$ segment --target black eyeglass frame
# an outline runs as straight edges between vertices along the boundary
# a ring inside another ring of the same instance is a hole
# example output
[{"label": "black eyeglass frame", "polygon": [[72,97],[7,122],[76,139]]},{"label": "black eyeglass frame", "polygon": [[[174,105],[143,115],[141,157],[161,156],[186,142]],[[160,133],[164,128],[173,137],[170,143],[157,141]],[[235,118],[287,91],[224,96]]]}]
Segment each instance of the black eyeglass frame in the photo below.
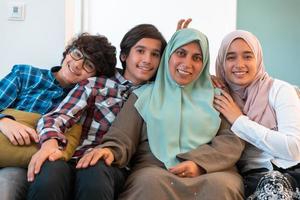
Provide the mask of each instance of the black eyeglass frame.
[{"label": "black eyeglass frame", "polygon": [[[72,47],[69,51],[69,55],[76,61],[82,60],[83,58],[83,62],[82,66],[84,70],[88,73],[91,73],[96,71],[96,67],[94,63],[91,60],[89,56],[88,56],[82,51],[78,48],[76,47]],[[79,53],[81,56],[78,57],[78,55],[74,54],[75,52]]]}]

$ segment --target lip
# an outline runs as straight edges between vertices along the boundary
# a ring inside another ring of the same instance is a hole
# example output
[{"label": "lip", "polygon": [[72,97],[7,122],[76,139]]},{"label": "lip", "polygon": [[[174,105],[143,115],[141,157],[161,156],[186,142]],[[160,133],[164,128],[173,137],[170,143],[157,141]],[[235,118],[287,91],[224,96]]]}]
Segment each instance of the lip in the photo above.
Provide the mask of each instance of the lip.
[{"label": "lip", "polygon": [[192,75],[192,73],[183,69],[178,68],[176,69],[177,73],[179,73],[181,75]]},{"label": "lip", "polygon": [[77,72],[75,71],[74,71],[70,64],[67,64],[69,71],[73,74],[77,76],[81,75]]},{"label": "lip", "polygon": [[248,71],[233,71],[232,73],[234,77],[235,77],[239,79],[246,77],[248,75]]},{"label": "lip", "polygon": [[247,74],[249,72],[247,71],[234,71],[231,73],[238,74]]},{"label": "lip", "polygon": [[153,70],[153,68],[148,66],[137,66],[137,68],[143,71],[148,72]]}]

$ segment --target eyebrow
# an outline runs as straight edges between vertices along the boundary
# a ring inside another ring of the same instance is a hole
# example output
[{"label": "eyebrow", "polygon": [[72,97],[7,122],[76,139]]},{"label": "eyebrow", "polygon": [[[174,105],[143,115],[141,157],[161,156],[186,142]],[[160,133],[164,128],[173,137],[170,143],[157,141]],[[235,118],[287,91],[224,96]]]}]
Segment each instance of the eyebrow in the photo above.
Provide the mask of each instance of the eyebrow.
[{"label": "eyebrow", "polygon": [[[190,52],[188,51],[182,47],[180,47],[175,51],[180,50],[182,50],[186,52]],[[193,54],[194,55],[198,55],[202,56],[202,52],[200,51]]]},{"label": "eyebrow", "polygon": [[[244,51],[241,53],[246,54],[255,54],[251,51]],[[235,52],[227,52],[226,56],[229,55],[234,55],[237,53]]]},{"label": "eyebrow", "polygon": [[253,54],[253,52],[251,51],[245,51],[242,53],[247,54]]},{"label": "eyebrow", "polygon": [[[140,45],[138,45],[133,48],[137,49],[138,48],[148,49],[150,48],[145,47],[147,46]],[[152,51],[155,51],[160,53],[160,49],[150,49]]]}]

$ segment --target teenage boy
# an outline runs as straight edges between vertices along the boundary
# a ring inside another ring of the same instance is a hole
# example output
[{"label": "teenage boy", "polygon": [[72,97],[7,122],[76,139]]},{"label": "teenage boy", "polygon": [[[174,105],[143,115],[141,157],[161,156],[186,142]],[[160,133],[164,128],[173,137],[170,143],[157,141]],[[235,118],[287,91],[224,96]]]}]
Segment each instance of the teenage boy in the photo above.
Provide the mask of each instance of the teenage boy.
[{"label": "teenage boy", "polygon": [[[92,148],[100,144],[103,135],[105,134],[131,92],[137,87],[154,78],[160,59],[162,53],[166,44],[165,40],[161,34],[153,25],[147,24],[142,24],[133,28],[126,34],[121,42],[120,59],[124,69],[123,77],[118,71],[110,80],[105,77],[91,78],[86,81],[81,82],[77,87],[73,89],[58,107],[53,111],[47,114],[39,121],[38,130],[40,137],[41,149],[33,156],[28,168],[28,181],[32,182],[29,191],[27,199],[90,199],[113,199],[123,184],[125,171],[110,171],[109,174],[114,177],[120,177],[113,183],[116,194],[109,191],[108,193],[99,193],[97,188],[106,183],[100,179],[101,175],[98,172],[102,166],[97,165],[86,169],[76,169],[76,163],[82,156]],[[83,129],[80,143],[75,152],[72,159],[68,162],[58,159],[62,156],[60,149],[65,147],[67,142],[64,134],[65,130],[72,126],[75,122],[81,122]]]},{"label": "teenage boy", "polygon": [[[110,44],[106,37],[98,35],[90,35],[86,33],[74,39],[72,43],[68,45],[63,53],[63,58],[60,66],[53,67],[50,70],[37,68],[29,65],[15,65],[10,73],[0,81],[0,111],[10,108],[42,114],[47,113],[59,104],[73,87],[77,83],[90,77],[102,75],[109,77],[114,75],[116,60],[116,48]],[[7,167],[0,169],[0,187],[1,199],[6,200],[17,199],[21,199],[25,196],[27,188],[26,169],[15,167]],[[13,117],[2,114],[0,114],[0,130],[9,140],[14,145],[28,145],[34,142],[38,142],[38,135],[35,130],[15,121]]]}]

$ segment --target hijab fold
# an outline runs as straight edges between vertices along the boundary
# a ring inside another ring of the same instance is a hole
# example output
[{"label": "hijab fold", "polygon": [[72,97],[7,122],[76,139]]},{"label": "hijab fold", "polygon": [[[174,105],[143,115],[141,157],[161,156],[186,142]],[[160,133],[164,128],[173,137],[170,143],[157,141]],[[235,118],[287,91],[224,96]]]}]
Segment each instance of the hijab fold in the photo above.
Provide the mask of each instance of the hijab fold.
[{"label": "hijab fold", "polygon": [[[194,29],[181,29],[173,35],[166,48],[162,57],[155,82],[141,87],[133,92],[138,96],[135,106],[138,111],[143,118],[146,124],[149,143],[152,153],[169,168],[179,163],[179,161],[176,157],[177,154],[184,153],[196,148],[200,145],[210,142],[216,134],[220,124],[219,113],[213,107],[213,103],[214,91],[210,77],[209,70],[209,52],[208,41],[205,35]],[[169,71],[169,60],[174,51],[180,47],[194,41],[197,42],[202,50],[203,58],[203,69],[197,79],[187,85],[183,86],[178,85],[172,78]]]},{"label": "hijab fold", "polygon": [[[269,76],[265,70],[263,60],[262,49],[260,44],[258,40],[252,33],[242,30],[237,30],[228,34],[223,40],[221,44],[216,62],[216,71],[217,77],[221,79],[225,83],[229,86],[229,90],[233,98],[238,105],[242,110],[244,114],[248,116],[250,119],[268,128],[276,130],[277,126],[276,115],[274,110],[269,104],[269,92],[274,80]],[[225,63],[226,55],[230,45],[234,40],[239,38],[243,39],[247,43],[252,51],[256,59],[257,67],[257,72],[254,79],[250,84],[245,86],[241,86],[234,84],[227,80],[225,73]]]}]

